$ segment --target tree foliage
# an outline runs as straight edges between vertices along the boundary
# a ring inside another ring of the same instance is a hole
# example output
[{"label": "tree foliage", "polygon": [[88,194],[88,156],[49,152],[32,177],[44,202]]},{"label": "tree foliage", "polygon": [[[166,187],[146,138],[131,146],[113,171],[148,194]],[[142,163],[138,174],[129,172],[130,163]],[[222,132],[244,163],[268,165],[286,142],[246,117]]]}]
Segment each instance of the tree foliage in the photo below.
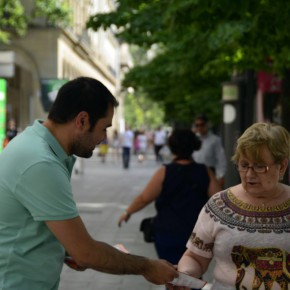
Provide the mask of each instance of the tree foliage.
[{"label": "tree foliage", "polygon": [[150,100],[141,92],[136,92],[133,94],[128,94],[125,99],[125,104],[124,106],[126,114],[125,115],[125,123],[131,127],[135,129],[144,129],[155,128],[162,124],[163,124],[163,120],[164,114],[162,110],[159,107],[157,103],[154,103]]},{"label": "tree foliage", "polygon": [[7,43],[11,34],[22,35],[25,33],[27,26],[27,19],[24,14],[24,9],[20,1],[16,0],[10,1],[12,0],[0,0],[0,42]]},{"label": "tree foliage", "polygon": [[45,19],[45,21],[46,25],[51,26],[59,26],[63,27],[69,25],[71,21],[70,9],[64,1],[56,0],[49,0],[51,1],[43,0],[36,0],[35,5],[35,7],[33,17],[40,17]]},{"label": "tree foliage", "polygon": [[[229,79],[233,71],[240,72],[247,70],[268,70],[283,76],[290,63],[290,37],[288,19],[290,11],[290,2],[279,0],[274,1],[268,0],[219,0],[150,0],[146,1],[132,0],[116,0],[116,11],[93,15],[87,23],[87,27],[96,30],[102,27],[106,29],[111,28],[121,40],[150,50],[154,49],[154,57],[146,63],[135,66],[126,76],[123,85],[129,87],[142,88],[150,98],[161,103],[164,107],[167,120],[179,120],[190,122],[194,113],[198,111],[205,111],[217,121],[221,107],[220,103],[221,95],[221,83]],[[272,59],[272,65],[268,66],[267,59]]]},{"label": "tree foliage", "polygon": [[64,1],[60,0],[35,0],[35,6],[32,15],[26,15],[24,7],[20,0],[0,0],[0,43],[8,43],[12,35],[13,36],[23,36],[25,33],[29,24],[33,23],[36,18],[43,18],[45,22],[45,25],[56,26],[62,26],[69,25],[70,21],[70,16],[71,12],[69,8]]}]

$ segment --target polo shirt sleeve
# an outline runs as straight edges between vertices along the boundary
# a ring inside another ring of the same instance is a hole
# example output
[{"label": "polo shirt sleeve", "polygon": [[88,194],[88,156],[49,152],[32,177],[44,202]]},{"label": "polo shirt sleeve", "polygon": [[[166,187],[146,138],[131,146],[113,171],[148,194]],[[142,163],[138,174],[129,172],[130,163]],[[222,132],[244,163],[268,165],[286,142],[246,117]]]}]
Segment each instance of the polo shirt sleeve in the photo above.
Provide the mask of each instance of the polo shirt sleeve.
[{"label": "polo shirt sleeve", "polygon": [[79,215],[75,202],[73,198],[70,180],[70,175],[66,167],[60,163],[47,161],[42,161],[29,167],[20,175],[20,179],[16,182],[15,195],[21,204],[28,210],[35,221],[62,220],[73,218]]}]

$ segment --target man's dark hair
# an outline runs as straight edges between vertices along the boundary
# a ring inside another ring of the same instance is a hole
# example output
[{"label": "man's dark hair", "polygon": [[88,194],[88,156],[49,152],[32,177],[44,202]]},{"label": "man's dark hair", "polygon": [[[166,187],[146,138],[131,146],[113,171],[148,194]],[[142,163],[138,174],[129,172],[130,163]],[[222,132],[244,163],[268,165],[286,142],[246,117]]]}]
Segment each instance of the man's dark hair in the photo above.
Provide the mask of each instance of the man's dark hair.
[{"label": "man's dark hair", "polygon": [[200,113],[196,115],[195,119],[196,120],[194,121],[199,120],[205,123],[208,123],[208,118],[205,114],[201,113]]},{"label": "man's dark hair", "polygon": [[168,140],[168,145],[172,153],[176,156],[175,160],[180,159],[191,159],[193,151],[198,150],[200,149],[201,145],[201,140],[196,136],[194,132],[193,133],[191,129],[176,128],[178,129],[174,129],[170,136]]},{"label": "man's dark hair", "polygon": [[87,77],[79,77],[64,84],[60,89],[48,115],[48,119],[60,124],[63,124],[70,121],[77,116],[78,112],[85,111],[89,114],[90,127],[93,128],[98,120],[106,116],[108,112],[110,105],[114,107],[118,107],[118,102],[108,89],[99,81],[95,79]]}]

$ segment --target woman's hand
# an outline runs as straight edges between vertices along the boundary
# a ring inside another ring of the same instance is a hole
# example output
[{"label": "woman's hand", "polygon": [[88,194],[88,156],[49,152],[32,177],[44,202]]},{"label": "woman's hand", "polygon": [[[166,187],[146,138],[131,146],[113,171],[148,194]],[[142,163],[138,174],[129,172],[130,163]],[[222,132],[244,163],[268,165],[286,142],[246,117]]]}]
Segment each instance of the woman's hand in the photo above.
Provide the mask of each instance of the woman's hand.
[{"label": "woman's hand", "polygon": [[120,216],[118,223],[118,226],[121,227],[122,222],[125,222],[123,221],[127,222],[130,218],[131,215],[126,211]]}]

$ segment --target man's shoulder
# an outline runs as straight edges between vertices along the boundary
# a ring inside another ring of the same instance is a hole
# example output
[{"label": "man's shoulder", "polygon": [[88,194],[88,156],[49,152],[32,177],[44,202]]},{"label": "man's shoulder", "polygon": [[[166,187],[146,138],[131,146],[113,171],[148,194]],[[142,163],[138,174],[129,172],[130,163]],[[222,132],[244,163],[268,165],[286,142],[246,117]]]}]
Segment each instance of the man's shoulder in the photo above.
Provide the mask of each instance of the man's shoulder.
[{"label": "man's shoulder", "polygon": [[221,137],[218,135],[212,132],[208,132],[207,137],[208,139],[213,141],[215,142],[219,142],[221,141]]}]

